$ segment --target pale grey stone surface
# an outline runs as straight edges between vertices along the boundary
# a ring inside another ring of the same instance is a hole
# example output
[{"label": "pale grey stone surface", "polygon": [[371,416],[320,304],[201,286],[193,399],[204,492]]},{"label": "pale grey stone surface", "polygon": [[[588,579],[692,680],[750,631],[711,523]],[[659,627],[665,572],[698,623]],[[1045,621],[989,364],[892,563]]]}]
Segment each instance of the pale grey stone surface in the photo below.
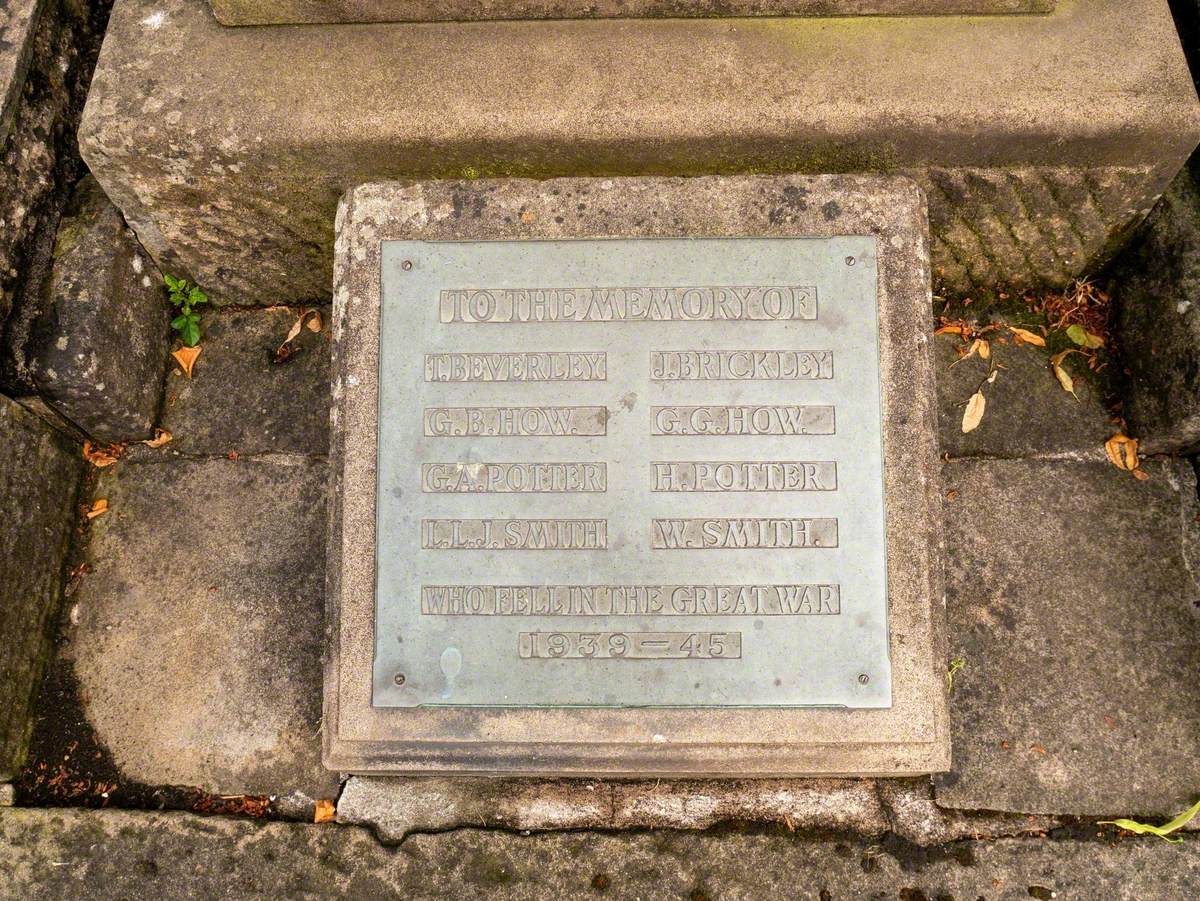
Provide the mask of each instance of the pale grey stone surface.
[{"label": "pale grey stone surface", "polygon": [[162,382],[167,359],[170,310],[160,274],[94,180],[88,176],[79,183],[57,233],[50,273],[39,294],[40,304],[29,325],[23,348],[15,349],[25,376],[35,384],[42,397],[73,425],[102,445],[151,438],[162,392]]},{"label": "pale grey stone surface", "polygon": [[166,380],[161,425],[173,434],[172,449],[186,454],[251,455],[270,453],[323,454],[328,452],[330,331],[328,306],[321,308],[322,332],[313,334],[306,326],[290,344],[291,354],[284,362],[275,362],[275,353],[296,321],[300,308],[265,310],[211,310],[204,313],[202,351],[189,381],[173,363]]},{"label": "pale grey stone surface", "polygon": [[[1200,110],[1165,0],[1070,2],[1050,16],[582,21],[236,29],[217,24],[204,0],[117,0],[80,135],[83,157],[164,269],[189,273],[222,301],[241,304],[295,303],[329,294],[336,197],[353,185],[386,178],[814,172],[903,172],[914,176],[929,196],[935,280],[957,291],[979,285],[1063,284],[1104,257],[1113,241],[1145,212],[1200,138]],[[260,89],[241,90],[249,77]]]},{"label": "pale grey stone surface", "polygon": [[[970,347],[955,335],[937,335],[933,340],[933,366],[939,401],[939,438],[941,450],[953,458],[982,456],[1009,458],[1036,457],[1085,457],[1100,460],[1106,456],[1102,445],[1117,431],[1102,396],[1093,384],[1081,376],[1075,383],[1075,397],[1061,388],[1051,369],[1047,350],[1030,345],[1000,344],[990,332],[990,358],[986,361],[975,355],[961,360],[959,350]],[[973,431],[963,434],[962,423],[966,402],[979,389],[986,397],[985,416]],[[993,383],[983,384],[993,370],[999,370]]]},{"label": "pale grey stone surface", "polygon": [[[368,184],[348,193],[339,214],[334,319],[333,501],[329,542],[331,629],[325,712],[326,763],[353,772],[451,772],[576,775],[772,775],[915,774],[946,768],[940,574],[934,395],[928,357],[930,309],[923,200],[911,181],[897,177],[767,177],[493,180]],[[542,708],[372,707],[371,665],[375,643],[375,528],[381,242],[392,240],[460,240],[684,236],[826,236],[843,234],[877,236],[879,311],[892,689],[890,709],[844,711],[827,708]]]},{"label": "pale grey stone surface", "polygon": [[942,809],[934,803],[929,779],[855,780],[811,779],[604,781],[355,776],[346,781],[336,811],[340,823],[370,826],[383,842],[396,843],[411,834],[477,826],[532,831],[563,829],[704,829],[727,822],[773,823],[794,830],[818,829],[861,836],[880,836],[890,831],[921,846],[980,836],[995,837],[1040,832],[1059,826],[1057,818],[969,813]]},{"label": "pale grey stone surface", "polygon": [[1150,478],[1140,482],[1106,462],[1015,461],[956,461],[943,467],[943,486],[957,495],[946,503],[949,646],[946,656],[963,660],[951,695],[953,770],[936,779],[938,803],[948,807],[1089,816],[1172,816],[1196,801],[1200,711],[1200,590],[1193,575],[1197,559],[1196,482],[1189,463],[1171,460],[1142,463]]},{"label": "pale grey stone surface", "polygon": [[252,25],[302,23],[434,21],[443,20],[506,19],[752,16],[909,15],[1046,13],[1054,8],[1056,0],[483,0],[332,0],[210,0],[215,15],[224,25]]},{"label": "pale grey stone surface", "polygon": [[123,462],[102,472],[94,493],[109,502],[109,512],[92,520],[88,559],[93,568],[73,597],[65,656],[73,664],[86,717],[125,779],[149,784],[195,785],[218,794],[287,794],[295,789],[315,799],[334,796],[339,781],[319,763],[319,705],[324,565],[325,469],[322,463],[296,459],[274,463],[217,459],[190,461],[174,458],[165,447],[156,462]]},{"label": "pale grey stone surface", "polygon": [[1200,874],[1200,842],[1174,846],[1154,838],[1097,840],[1093,831],[1059,839],[1017,838],[988,842],[967,841],[925,850],[891,838],[880,842],[810,836],[778,830],[764,833],[553,833],[528,835],[474,829],[410,837],[399,849],[380,846],[366,830],[346,827],[269,823],[174,814],[103,811],[0,810],[0,873],[18,898],[40,901],[69,897],[86,901],[123,897],[151,897],[168,901],[202,898],[372,898],[437,899],[654,898],[724,899],[787,898],[802,901],[840,901],[862,898],[1022,901],[1053,898],[1059,901],[1182,899],[1191,897]]},{"label": "pale grey stone surface", "polygon": [[49,652],[49,634],[62,591],[64,562],[76,516],[74,505],[83,466],[78,450],[50,427],[10,399],[0,396],[0,498],[4,512],[0,520],[0,783],[10,778],[21,761],[27,741],[31,699]]}]

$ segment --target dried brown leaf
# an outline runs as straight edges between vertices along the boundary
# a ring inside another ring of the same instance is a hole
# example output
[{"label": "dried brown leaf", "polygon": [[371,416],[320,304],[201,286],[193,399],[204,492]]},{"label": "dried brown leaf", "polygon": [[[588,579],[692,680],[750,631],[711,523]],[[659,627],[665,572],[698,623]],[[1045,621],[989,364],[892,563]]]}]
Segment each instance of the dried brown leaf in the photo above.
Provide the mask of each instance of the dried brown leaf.
[{"label": "dried brown leaf", "polygon": [[1073,379],[1060,363],[1053,363],[1052,368],[1055,376],[1063,389],[1077,398],[1075,393]]},{"label": "dried brown leaf", "polygon": [[1105,450],[1110,461],[1115,466],[1120,469],[1132,472],[1139,469],[1138,448],[1138,441],[1118,432],[1105,443]]},{"label": "dried brown leaf", "polygon": [[116,463],[125,452],[125,445],[117,444],[106,446],[95,445],[90,441],[84,440],[82,453],[85,459],[94,466],[98,468],[103,468]]},{"label": "dried brown leaf", "polygon": [[160,428],[155,430],[154,438],[145,440],[142,443],[151,448],[158,448],[170,442],[173,436],[169,431]]},{"label": "dried brown leaf", "polygon": [[1018,343],[1025,342],[1043,348],[1046,344],[1044,337],[1025,329],[1017,327],[1010,326],[1009,331],[1018,339]]},{"label": "dried brown leaf", "polygon": [[202,350],[201,346],[187,347],[180,348],[172,353],[172,356],[177,362],[186,376],[191,379],[195,363]]},{"label": "dried brown leaf", "polygon": [[982,339],[976,339],[976,343],[978,344],[978,353],[981,358],[985,360],[990,359],[990,344],[988,340]]},{"label": "dried brown leaf", "polygon": [[108,500],[102,498],[96,500],[86,514],[88,520],[91,520],[99,516],[108,511]]},{"label": "dried brown leaf", "polygon": [[324,799],[316,801],[315,805],[314,822],[318,824],[323,823],[332,822],[336,815],[336,807],[333,801]]},{"label": "dried brown leaf", "polygon": [[976,391],[967,402],[962,421],[961,427],[962,433],[969,433],[979,425],[984,413],[986,405],[986,399],[981,391]]}]

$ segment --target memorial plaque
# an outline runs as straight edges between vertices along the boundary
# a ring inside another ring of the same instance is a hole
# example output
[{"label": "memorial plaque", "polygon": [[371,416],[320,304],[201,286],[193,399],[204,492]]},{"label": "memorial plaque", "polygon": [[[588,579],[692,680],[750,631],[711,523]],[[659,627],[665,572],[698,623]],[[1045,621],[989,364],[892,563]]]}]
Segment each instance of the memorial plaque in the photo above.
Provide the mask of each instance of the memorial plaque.
[{"label": "memorial plaque", "polygon": [[[920,193],[903,179],[742,179],[522,182],[366,186],[351,194],[340,214],[336,297],[334,497],[330,555],[333,649],[327,681],[327,761],[357,771],[676,773],[920,772],[940,769],[946,757],[945,702],[935,653],[936,525],[929,375],[921,326],[928,315],[927,250]],[[619,228],[588,194],[614,190],[648,206]]]},{"label": "memorial plaque", "polygon": [[890,706],[875,238],[841,237],[383,242],[378,424],[376,627],[373,702],[376,706],[459,705],[522,706]]}]

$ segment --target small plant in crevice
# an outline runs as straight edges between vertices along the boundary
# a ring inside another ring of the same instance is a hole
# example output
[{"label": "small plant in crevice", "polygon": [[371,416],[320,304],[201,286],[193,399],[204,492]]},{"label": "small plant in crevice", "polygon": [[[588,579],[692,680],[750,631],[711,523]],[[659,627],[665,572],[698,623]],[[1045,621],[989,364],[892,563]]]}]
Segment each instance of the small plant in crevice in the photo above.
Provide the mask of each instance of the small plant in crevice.
[{"label": "small plant in crevice", "polygon": [[188,347],[195,347],[199,342],[202,335],[200,324],[200,315],[196,308],[208,302],[207,294],[196,285],[185,279],[179,279],[169,275],[164,275],[164,281],[169,291],[169,302],[178,309],[178,314],[171,322],[171,327],[179,336],[183,344]]}]

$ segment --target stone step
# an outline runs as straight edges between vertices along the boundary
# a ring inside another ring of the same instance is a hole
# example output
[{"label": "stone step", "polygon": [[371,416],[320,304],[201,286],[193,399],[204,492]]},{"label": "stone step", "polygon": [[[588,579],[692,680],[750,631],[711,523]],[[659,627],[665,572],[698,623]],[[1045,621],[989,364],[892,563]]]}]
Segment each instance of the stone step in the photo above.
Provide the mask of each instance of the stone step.
[{"label": "stone step", "polygon": [[[929,196],[935,281],[956,292],[989,285],[1063,284],[1099,262],[1143,215],[1200,139],[1200,110],[1166,0],[1066,0],[1046,16],[504,22],[239,28],[221,27],[203,0],[117,0],[80,132],[82,156],[165,272],[190,275],[220,300],[242,304],[293,303],[329,295],[334,212],[339,194],[356,184],[388,178],[790,172],[899,172],[913,175]],[[474,211],[449,206],[437,215],[470,217]]]},{"label": "stone step", "polygon": [[529,835],[478,828],[411,836],[399,849],[382,846],[365,829],[278,823],[176,814],[105,811],[7,809],[0,812],[0,871],[12,896],[38,901],[65,898],[94,901],[116,897],[150,897],[167,901],[201,898],[404,898],[408,899],[655,898],[786,898],[808,901],[855,898],[946,899],[1181,899],[1191,897],[1200,875],[1200,841],[1174,846],[1153,837],[1120,840],[1093,827],[1042,837],[962,842],[925,850],[891,837],[877,842],[841,836],[814,837],[782,831],[697,833],[650,831],[635,833],[560,832]]},{"label": "stone step", "polygon": [[1043,13],[1053,9],[1057,0],[682,0],[506,0],[342,0],[336,4],[311,0],[209,0],[215,15],[224,25],[448,21],[475,20],[664,17],[777,16],[994,14]]}]

